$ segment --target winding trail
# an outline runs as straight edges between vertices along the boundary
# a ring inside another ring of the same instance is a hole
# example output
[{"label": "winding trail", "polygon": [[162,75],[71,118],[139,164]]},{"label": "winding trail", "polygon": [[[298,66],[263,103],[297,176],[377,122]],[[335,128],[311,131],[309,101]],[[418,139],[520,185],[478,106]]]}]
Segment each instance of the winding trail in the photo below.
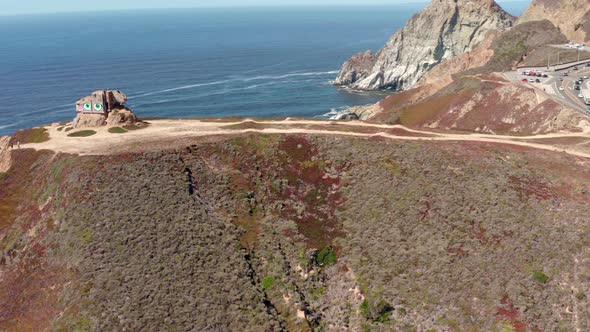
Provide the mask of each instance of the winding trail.
[{"label": "winding trail", "polygon": [[[144,150],[161,141],[173,141],[178,139],[222,135],[233,135],[251,133],[332,135],[362,137],[366,138],[377,137],[398,140],[421,141],[464,141],[503,144],[564,153],[581,158],[590,159],[590,152],[576,149],[574,145],[565,148],[548,144],[529,142],[532,140],[570,138],[590,139],[590,128],[578,133],[556,133],[543,135],[523,136],[496,135],[472,133],[467,134],[445,133],[413,129],[400,125],[374,124],[360,121],[340,122],[317,120],[301,120],[288,118],[283,120],[269,121],[263,121],[248,119],[236,122],[212,122],[205,120],[181,119],[172,119],[152,120],[147,128],[129,132],[124,134],[113,134],[108,132],[107,128],[98,128],[96,134],[90,137],[68,137],[66,132],[57,131],[57,127],[47,127],[51,139],[45,143],[23,144],[22,147],[83,155],[94,155],[109,154],[125,151],[139,151]],[[363,132],[363,130],[372,129],[372,133]],[[396,130],[400,133],[386,132]],[[247,128],[249,125],[256,128]]]}]

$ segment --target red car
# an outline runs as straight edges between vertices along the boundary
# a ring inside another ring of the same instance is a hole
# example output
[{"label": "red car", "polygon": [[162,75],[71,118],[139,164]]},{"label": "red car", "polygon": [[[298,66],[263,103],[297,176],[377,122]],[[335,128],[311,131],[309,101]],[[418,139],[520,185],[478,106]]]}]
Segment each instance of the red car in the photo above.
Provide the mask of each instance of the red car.
[{"label": "red car", "polygon": [[527,83],[529,81],[525,78],[523,78],[522,81],[523,82]]},{"label": "red car", "polygon": [[531,72],[530,76],[537,76],[537,74],[533,72]]}]

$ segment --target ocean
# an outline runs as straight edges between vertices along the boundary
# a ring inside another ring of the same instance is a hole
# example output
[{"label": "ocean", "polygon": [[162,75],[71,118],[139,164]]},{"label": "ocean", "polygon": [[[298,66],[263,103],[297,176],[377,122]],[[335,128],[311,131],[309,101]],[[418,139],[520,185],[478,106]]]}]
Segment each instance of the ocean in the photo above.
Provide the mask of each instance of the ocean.
[{"label": "ocean", "polygon": [[[373,103],[384,97],[383,93],[355,93],[330,85],[342,63],[353,54],[370,49],[376,51],[415,13],[419,11],[425,3],[379,7],[326,7],[193,9],[148,10],[15,16],[0,16],[0,135],[10,134],[19,129],[72,119],[75,115],[74,102],[98,89],[119,89],[129,96],[128,106],[140,117],[220,117],[233,116],[256,117],[328,117],[348,107]],[[506,9],[517,14],[523,11],[527,3],[511,3]]]}]

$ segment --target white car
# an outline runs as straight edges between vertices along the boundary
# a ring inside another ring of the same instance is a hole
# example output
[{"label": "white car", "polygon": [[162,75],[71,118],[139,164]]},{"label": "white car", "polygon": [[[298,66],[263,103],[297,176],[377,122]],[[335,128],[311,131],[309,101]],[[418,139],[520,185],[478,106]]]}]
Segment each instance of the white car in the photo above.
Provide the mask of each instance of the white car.
[{"label": "white car", "polygon": [[584,98],[583,94],[580,93],[578,96],[580,98]]},{"label": "white car", "polygon": [[532,79],[529,79],[528,81],[529,83],[533,83],[536,82]]},{"label": "white car", "polygon": [[564,91],[565,90],[563,86],[559,86],[559,90],[562,91]]},{"label": "white car", "polygon": [[588,78],[588,76],[583,76],[583,79],[587,80]]}]

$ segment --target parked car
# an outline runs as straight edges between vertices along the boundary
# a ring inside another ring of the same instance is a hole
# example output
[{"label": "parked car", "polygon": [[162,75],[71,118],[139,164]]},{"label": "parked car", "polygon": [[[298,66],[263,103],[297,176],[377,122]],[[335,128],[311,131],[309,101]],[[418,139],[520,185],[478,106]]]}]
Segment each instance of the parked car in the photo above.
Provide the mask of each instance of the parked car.
[{"label": "parked car", "polygon": [[584,76],[582,77],[584,80],[588,79],[588,76]]},{"label": "parked car", "polygon": [[559,86],[559,90],[562,91],[564,91],[564,87],[563,86]]},{"label": "parked car", "polygon": [[564,76],[569,76],[568,72],[564,72],[563,75]]},{"label": "parked car", "polygon": [[527,78],[523,78],[522,81],[522,82],[526,82],[524,83],[528,82],[528,79]]},{"label": "parked car", "polygon": [[535,77],[536,75],[537,77],[537,74],[533,72],[531,72],[530,75],[531,76]]},{"label": "parked car", "polygon": [[541,80],[540,79],[536,79],[535,82],[537,83],[541,83]]},{"label": "parked car", "polygon": [[576,66],[577,67],[575,67],[572,69],[576,71],[580,69]]},{"label": "parked car", "polygon": [[542,78],[543,77],[544,78],[548,78],[548,75],[547,74],[543,74]]},{"label": "parked car", "polygon": [[578,85],[576,85],[575,88],[575,90],[581,90],[580,86]]},{"label": "parked car", "polygon": [[563,78],[559,78],[559,81],[562,82],[565,80]]},{"label": "parked car", "polygon": [[530,83],[534,83],[534,80],[532,78],[527,81]]}]

